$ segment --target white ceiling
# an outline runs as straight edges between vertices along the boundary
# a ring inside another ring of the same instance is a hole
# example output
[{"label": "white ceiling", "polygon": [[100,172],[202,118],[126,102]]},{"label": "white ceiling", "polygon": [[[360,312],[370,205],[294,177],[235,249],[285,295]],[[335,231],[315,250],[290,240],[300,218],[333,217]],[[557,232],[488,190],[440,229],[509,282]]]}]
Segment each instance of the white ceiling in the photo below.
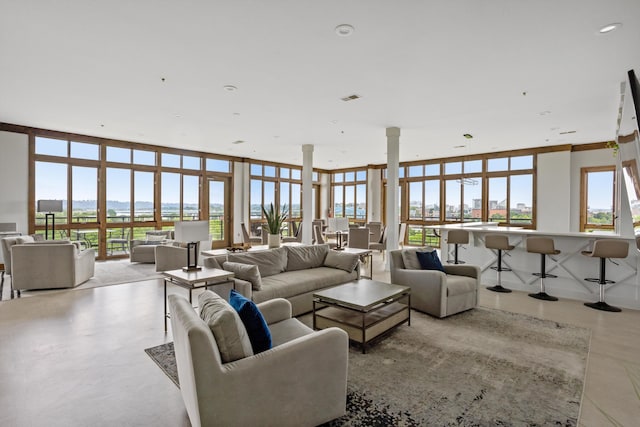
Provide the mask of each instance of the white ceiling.
[{"label": "white ceiling", "polygon": [[[547,145],[588,143],[614,139],[620,86],[630,68],[640,72],[640,0],[455,0],[360,0],[106,1],[68,0],[64,1],[0,0],[0,122],[302,165],[302,144],[314,144],[314,166],[330,169],[386,162],[385,127],[401,127],[400,161],[454,156]],[[351,37],[338,37],[333,29],[344,22],[356,27]],[[613,33],[599,34],[599,28],[615,21],[624,25]],[[363,96],[359,100],[344,102],[339,99],[354,93]],[[225,84],[237,86],[235,93],[223,90]],[[475,138],[466,141],[462,134],[471,133]]]}]

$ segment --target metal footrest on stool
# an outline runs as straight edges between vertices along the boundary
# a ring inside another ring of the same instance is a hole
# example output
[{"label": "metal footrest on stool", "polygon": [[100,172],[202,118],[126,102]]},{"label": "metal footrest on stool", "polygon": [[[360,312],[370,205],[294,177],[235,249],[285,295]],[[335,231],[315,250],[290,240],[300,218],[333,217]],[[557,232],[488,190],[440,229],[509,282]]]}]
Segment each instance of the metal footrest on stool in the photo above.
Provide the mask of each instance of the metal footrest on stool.
[{"label": "metal footrest on stool", "polygon": [[489,268],[495,271],[512,271],[512,269],[507,267],[503,267],[499,268],[496,266],[492,266]]},{"label": "metal footrest on stool", "polygon": [[[585,278],[584,280],[589,282],[598,283],[600,284],[601,279],[597,278]],[[604,280],[604,284],[611,284],[615,283],[615,281],[606,279],[608,280]]]},{"label": "metal footrest on stool", "polygon": [[[557,278],[557,276],[552,274],[546,273],[544,276],[546,278]],[[541,274],[542,273],[532,273],[532,275],[539,277],[543,276]]]}]

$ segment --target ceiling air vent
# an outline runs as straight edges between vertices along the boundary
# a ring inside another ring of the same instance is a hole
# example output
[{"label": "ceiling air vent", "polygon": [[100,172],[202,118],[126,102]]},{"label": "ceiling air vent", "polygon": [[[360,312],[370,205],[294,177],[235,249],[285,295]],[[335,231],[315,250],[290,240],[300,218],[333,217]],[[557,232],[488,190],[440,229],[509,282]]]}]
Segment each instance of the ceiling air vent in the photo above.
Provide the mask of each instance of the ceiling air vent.
[{"label": "ceiling air vent", "polygon": [[576,131],[574,130],[570,131],[567,131],[559,132],[560,135],[569,134],[576,133]]},{"label": "ceiling air vent", "polygon": [[356,94],[355,94],[341,98],[341,100],[346,102],[356,100],[361,98],[361,96]]}]

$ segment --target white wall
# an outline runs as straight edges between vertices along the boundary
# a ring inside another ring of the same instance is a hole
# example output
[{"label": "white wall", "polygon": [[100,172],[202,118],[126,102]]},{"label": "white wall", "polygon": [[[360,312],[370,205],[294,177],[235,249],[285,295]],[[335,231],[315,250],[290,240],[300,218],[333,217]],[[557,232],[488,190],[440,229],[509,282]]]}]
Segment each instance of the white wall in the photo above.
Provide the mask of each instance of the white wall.
[{"label": "white wall", "polygon": [[537,155],[537,210],[536,214],[538,230],[550,232],[565,232],[570,229],[571,193],[571,158],[572,152],[568,151],[545,153]]},{"label": "white wall", "polygon": [[28,233],[28,135],[10,132],[0,131],[0,222],[16,222],[17,230],[24,234]]}]

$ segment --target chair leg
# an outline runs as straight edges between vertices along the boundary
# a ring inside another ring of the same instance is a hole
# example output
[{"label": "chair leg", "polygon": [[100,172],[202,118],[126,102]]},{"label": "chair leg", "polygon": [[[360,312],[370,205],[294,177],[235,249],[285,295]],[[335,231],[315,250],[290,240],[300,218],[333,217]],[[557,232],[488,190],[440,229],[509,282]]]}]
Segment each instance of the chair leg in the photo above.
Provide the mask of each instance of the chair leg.
[{"label": "chair leg", "polygon": [[502,269],[502,250],[498,250],[498,258],[497,263],[499,264],[495,268],[497,275],[497,285],[489,287],[487,287],[488,290],[501,293],[511,293],[513,290],[505,288],[501,285],[501,271],[510,271],[510,269]]},{"label": "chair leg", "polygon": [[3,295],[4,279],[5,271],[3,270],[1,274],[0,285],[0,302],[2,299]]},{"label": "chair leg", "polygon": [[[616,307],[610,305],[605,302],[605,284],[616,283],[610,280],[606,280],[606,267],[605,265],[606,259],[601,257],[600,262],[600,276],[598,281],[599,289],[599,301],[594,303],[584,303],[585,306],[598,310],[612,312],[622,312],[621,308]],[[586,279],[590,281],[592,280]]]},{"label": "chair leg", "polygon": [[540,292],[528,294],[530,297],[541,300],[550,301],[558,301],[558,298],[551,296],[547,294],[545,289],[544,280],[547,277],[557,277],[557,276],[546,274],[546,255],[541,253],[541,266],[540,273],[534,273],[532,274],[540,277]]}]

